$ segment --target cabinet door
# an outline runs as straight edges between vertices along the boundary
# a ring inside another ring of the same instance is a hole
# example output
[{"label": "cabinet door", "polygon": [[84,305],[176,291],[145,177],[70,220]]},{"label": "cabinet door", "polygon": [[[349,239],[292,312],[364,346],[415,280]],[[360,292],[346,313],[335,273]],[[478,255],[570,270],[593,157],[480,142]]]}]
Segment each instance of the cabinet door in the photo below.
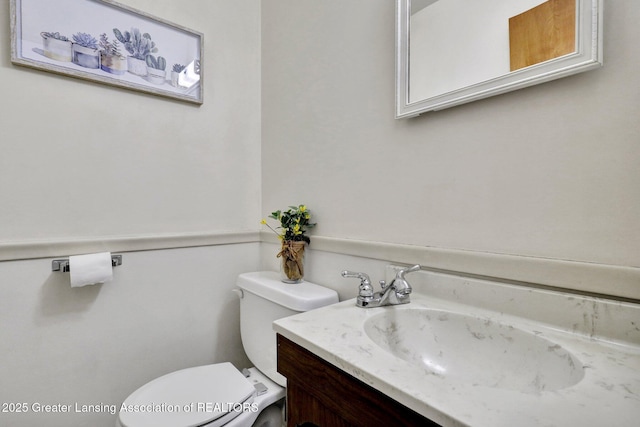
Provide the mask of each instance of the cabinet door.
[{"label": "cabinet door", "polygon": [[278,371],[287,378],[287,425],[291,427],[300,426],[306,423],[322,427],[344,427],[348,426],[377,427],[404,426],[437,427],[438,425],[357,379],[349,375],[310,352],[278,334]]}]

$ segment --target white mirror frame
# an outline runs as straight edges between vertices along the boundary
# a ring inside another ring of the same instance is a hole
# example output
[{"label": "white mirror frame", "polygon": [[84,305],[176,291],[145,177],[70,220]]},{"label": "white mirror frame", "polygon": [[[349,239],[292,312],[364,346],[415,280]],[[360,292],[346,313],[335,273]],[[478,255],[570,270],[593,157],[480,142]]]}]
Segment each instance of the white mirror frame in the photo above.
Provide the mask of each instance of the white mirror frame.
[{"label": "white mirror frame", "polygon": [[603,48],[603,18],[602,14],[603,0],[577,0],[576,19],[577,43],[576,52],[518,70],[498,77],[426,99],[410,102],[409,93],[410,24],[411,10],[411,0],[396,0],[396,119],[413,117],[425,112],[439,110],[481,99],[593,69],[602,66]]}]

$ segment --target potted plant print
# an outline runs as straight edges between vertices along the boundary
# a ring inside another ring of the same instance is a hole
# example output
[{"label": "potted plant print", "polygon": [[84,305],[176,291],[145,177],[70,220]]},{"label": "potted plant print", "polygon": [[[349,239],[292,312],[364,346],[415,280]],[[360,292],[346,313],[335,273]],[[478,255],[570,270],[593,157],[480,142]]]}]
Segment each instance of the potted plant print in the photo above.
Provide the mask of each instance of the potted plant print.
[{"label": "potted plant print", "polygon": [[162,56],[158,56],[157,58],[152,55],[147,55],[146,59],[147,69],[147,79],[152,83],[159,85],[164,84],[166,75],[166,60]]},{"label": "potted plant print", "polygon": [[51,59],[63,62],[72,62],[72,42],[67,37],[62,35],[58,32],[40,32],[43,42],[43,52],[45,56]]},{"label": "potted plant print", "polygon": [[171,75],[171,85],[175,87],[179,87],[179,77],[180,73],[187,67],[185,65],[179,64],[178,65],[177,63],[173,65]]},{"label": "potted plant print", "polygon": [[125,56],[121,54],[120,47],[118,40],[109,41],[106,32],[100,35],[99,43],[101,54],[101,69],[106,72],[117,75],[123,75],[127,70],[127,61]]},{"label": "potted plant print", "polygon": [[100,53],[98,49],[98,41],[88,33],[78,32],[72,36],[73,40],[72,55],[72,62],[83,67],[94,69],[100,68]]},{"label": "potted plant print", "polygon": [[281,250],[276,256],[281,259],[281,280],[286,283],[298,283],[302,281],[304,277],[304,267],[305,249],[306,245],[310,243],[310,238],[304,234],[311,228],[315,227],[316,223],[310,223],[311,214],[304,204],[297,206],[289,206],[288,210],[283,212],[279,210],[272,213],[269,217],[280,222],[279,232],[270,227],[264,219],[260,222],[266,225],[277,234],[282,243]]},{"label": "potted plant print", "polygon": [[147,75],[147,68],[146,57],[151,53],[156,53],[158,50],[148,33],[142,34],[138,28],[132,28],[131,32],[127,31],[122,32],[115,27],[113,31],[116,38],[125,47],[126,51],[131,55],[127,57],[128,65],[128,71],[133,74],[144,77]]}]

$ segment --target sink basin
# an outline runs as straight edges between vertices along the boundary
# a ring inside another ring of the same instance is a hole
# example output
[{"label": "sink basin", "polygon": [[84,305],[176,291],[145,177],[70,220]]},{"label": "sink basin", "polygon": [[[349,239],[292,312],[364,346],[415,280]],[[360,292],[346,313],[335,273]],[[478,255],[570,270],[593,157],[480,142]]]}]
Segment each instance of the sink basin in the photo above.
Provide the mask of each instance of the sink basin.
[{"label": "sink basin", "polygon": [[583,365],[576,357],[561,346],[537,335],[493,320],[474,317],[454,312],[431,309],[388,309],[369,318],[364,325],[367,336],[383,349],[397,357],[426,370],[430,374],[455,379],[470,385],[494,387],[529,393],[558,390],[578,383],[584,376]]}]

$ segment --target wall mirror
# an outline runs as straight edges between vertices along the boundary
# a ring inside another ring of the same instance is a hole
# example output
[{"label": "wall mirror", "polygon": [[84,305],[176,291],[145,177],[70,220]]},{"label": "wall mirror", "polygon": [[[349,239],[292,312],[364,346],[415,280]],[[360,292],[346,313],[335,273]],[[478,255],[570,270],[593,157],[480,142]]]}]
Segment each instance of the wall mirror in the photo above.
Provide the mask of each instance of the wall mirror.
[{"label": "wall mirror", "polygon": [[396,118],[412,117],[428,111],[439,110],[589,70],[602,65],[602,0],[396,0]]}]

